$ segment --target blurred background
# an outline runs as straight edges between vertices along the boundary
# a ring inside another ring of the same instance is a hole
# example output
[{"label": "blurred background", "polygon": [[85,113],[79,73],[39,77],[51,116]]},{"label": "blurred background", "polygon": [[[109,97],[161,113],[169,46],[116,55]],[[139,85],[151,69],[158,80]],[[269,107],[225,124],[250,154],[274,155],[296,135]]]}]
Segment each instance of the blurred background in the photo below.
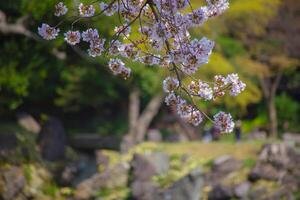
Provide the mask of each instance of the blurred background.
[{"label": "blurred background", "polygon": [[[107,58],[101,57],[96,59],[88,57],[85,51],[86,46],[71,47],[63,41],[63,37],[51,42],[41,40],[37,33],[37,27],[44,22],[54,26],[60,20],[53,15],[54,5],[59,2],[55,0],[0,0],[0,199],[179,199],[300,199],[300,153],[300,22],[300,2],[296,0],[230,0],[230,7],[225,14],[209,21],[200,29],[190,31],[194,37],[206,37],[215,41],[216,45],[208,63],[195,74],[196,79],[211,80],[215,74],[238,73],[247,86],[246,90],[237,98],[227,97],[214,102],[197,102],[198,106],[211,116],[221,110],[231,113],[236,121],[236,128],[232,134],[222,135],[208,121],[196,128],[189,126],[178,118],[174,112],[163,103],[162,82],[167,72],[157,67],[144,66],[139,63],[126,63],[133,71],[131,78],[125,81],[111,74],[106,66]],[[83,20],[75,25],[75,29],[82,30],[91,27],[97,28],[101,36],[108,38],[112,36],[114,27],[119,24],[117,17],[102,17]],[[77,9],[79,1],[75,0],[63,1],[71,9]],[[68,30],[72,21],[67,20],[59,29]],[[204,4],[204,1],[193,0],[192,5],[196,7]]]}]

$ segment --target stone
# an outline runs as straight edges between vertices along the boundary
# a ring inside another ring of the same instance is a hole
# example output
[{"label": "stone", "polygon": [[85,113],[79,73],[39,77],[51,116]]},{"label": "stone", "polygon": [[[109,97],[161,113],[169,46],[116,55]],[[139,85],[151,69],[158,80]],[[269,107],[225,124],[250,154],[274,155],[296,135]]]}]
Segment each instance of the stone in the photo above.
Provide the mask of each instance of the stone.
[{"label": "stone", "polygon": [[166,173],[169,169],[170,165],[169,164],[169,157],[166,153],[160,152],[154,152],[150,154],[146,154],[145,157],[150,163],[151,164],[154,166],[156,174],[160,175],[161,174]]},{"label": "stone", "polygon": [[21,168],[14,166],[13,166],[9,169],[0,170],[0,174],[2,175],[2,181],[1,179],[0,182],[0,199],[2,198],[5,200],[12,200],[16,199],[16,197],[20,195],[25,185],[26,181]]},{"label": "stone", "polygon": [[281,188],[271,192],[271,194],[268,194],[267,198],[264,199],[276,200],[280,200],[284,199],[289,200],[293,200],[295,199],[293,194],[291,190],[290,189],[285,187],[286,188]]},{"label": "stone", "polygon": [[134,154],[131,164],[132,168],[132,176],[134,181],[146,181],[151,180],[152,177],[157,174],[156,168],[155,167],[144,155],[138,154]]},{"label": "stone", "polygon": [[169,157],[167,154],[160,152],[155,152],[150,154],[144,155],[138,154],[134,154],[131,164],[131,171],[132,173],[130,185],[132,191],[132,195],[134,199],[148,200],[157,199],[152,195],[157,194],[157,188],[152,181],[153,176],[165,173],[169,168]]},{"label": "stone", "polygon": [[218,184],[219,185],[214,186],[211,192],[210,193],[209,191],[208,200],[230,200],[234,195],[233,190],[234,189],[229,186],[222,185]]},{"label": "stone", "polygon": [[249,193],[249,199],[254,200],[261,199],[265,199],[265,197],[268,192],[265,187],[261,186],[257,187],[256,187],[250,190]]},{"label": "stone", "polygon": [[150,129],[147,133],[147,140],[153,142],[161,142],[162,140],[162,136],[159,130],[157,129]]},{"label": "stone", "polygon": [[299,191],[300,185],[300,175],[299,171],[300,171],[298,168],[298,175],[297,172],[291,173],[289,173],[285,174],[281,180],[283,185],[285,185],[285,187],[289,188],[290,191]]},{"label": "stone", "polygon": [[61,174],[58,179],[58,183],[63,186],[68,186],[72,185],[72,182],[73,184],[75,178],[78,173],[78,167],[75,162],[71,163],[70,163],[65,166],[61,173]]},{"label": "stone", "polygon": [[284,133],[283,135],[283,139],[284,143],[291,147],[295,148],[295,150],[296,148],[299,153],[300,151],[300,133]]},{"label": "stone", "polygon": [[290,152],[289,148],[284,143],[281,143],[277,144],[268,144],[264,145],[259,155],[259,160],[263,162],[267,162],[271,163],[279,168],[285,167],[289,164],[290,160],[289,154]]},{"label": "stone", "polygon": [[78,160],[68,163],[62,173],[61,177],[63,183],[64,181],[66,185],[71,185],[72,187],[76,187],[81,183],[90,178],[97,173],[97,166],[95,158],[82,154]]},{"label": "stone", "polygon": [[152,181],[135,181],[131,184],[131,188],[132,194],[133,199],[140,200],[151,200],[156,199],[158,200],[156,196],[158,192],[158,189]]},{"label": "stone", "polygon": [[248,178],[251,181],[256,181],[260,179],[264,179],[273,181],[277,181],[287,188],[291,192],[295,192],[299,190],[300,186],[300,170],[299,166],[300,158],[300,154],[296,152],[293,148],[285,143],[278,143],[274,144],[270,144],[264,145],[259,155],[259,159],[255,166],[250,172]]},{"label": "stone", "polygon": [[40,132],[41,128],[38,122],[30,115],[26,113],[22,113],[17,115],[18,120],[18,124],[26,130],[33,133],[38,134]]},{"label": "stone", "polygon": [[248,179],[253,182],[254,182],[260,179],[273,180],[275,181],[279,179],[280,177],[284,172],[283,170],[278,171],[273,165],[266,163],[258,163],[250,172],[248,176]]},{"label": "stone", "polygon": [[27,181],[23,191],[24,194],[29,197],[35,197],[38,199],[39,196],[43,196],[43,189],[45,186],[46,185],[52,181],[52,176],[48,170],[44,167],[41,165],[33,164],[29,164],[25,166],[24,167],[24,171],[28,171],[26,172],[30,174],[30,179],[28,180]]},{"label": "stone", "polygon": [[149,180],[155,175],[160,175],[167,172],[169,169],[169,157],[166,153],[160,152],[153,152],[153,153],[145,155],[139,154],[134,154],[131,164],[133,173],[133,178],[134,180],[145,181]]},{"label": "stone", "polygon": [[102,150],[99,150],[95,151],[96,158],[96,162],[98,166],[100,165],[104,167],[104,168],[108,167],[109,163],[109,157],[105,155],[104,155]]},{"label": "stone", "polygon": [[61,121],[56,118],[52,117],[50,117],[45,123],[42,127],[41,131],[38,137],[38,141],[40,149],[42,156],[45,160],[52,161],[56,161],[64,159],[65,151],[65,133],[63,125]]},{"label": "stone", "polygon": [[212,171],[216,171],[221,172],[226,174],[239,169],[242,167],[242,162],[238,160],[237,160],[232,157],[228,155],[224,155],[224,156],[219,157],[214,160],[212,168]]},{"label": "stone", "polygon": [[200,168],[196,168],[193,170],[187,175],[174,183],[168,188],[164,191],[159,193],[158,197],[154,199],[161,200],[197,200],[201,199],[201,194],[203,183],[203,179],[202,172]]},{"label": "stone", "polygon": [[234,192],[235,196],[241,199],[246,199],[249,191],[251,187],[251,183],[247,181],[246,181],[242,183],[237,185],[234,189]]},{"label": "stone", "polygon": [[[275,181],[280,183],[283,187],[279,190],[272,191],[272,192],[267,199],[291,199],[292,193],[299,191],[300,185],[300,170],[299,166],[300,160],[300,154],[293,148],[286,143],[278,143],[274,144],[268,144],[264,145],[259,155],[258,161],[255,166],[250,172],[248,178],[251,181],[256,181],[260,179]],[[253,194],[257,200],[257,195]]]},{"label": "stone", "polygon": [[128,166],[124,163],[118,163],[112,167],[108,169],[107,169],[103,172],[94,174],[94,175],[78,184],[75,191],[74,195],[75,199],[81,200],[90,199],[95,196],[95,195],[100,189],[107,188],[112,188],[125,187],[128,181]]}]

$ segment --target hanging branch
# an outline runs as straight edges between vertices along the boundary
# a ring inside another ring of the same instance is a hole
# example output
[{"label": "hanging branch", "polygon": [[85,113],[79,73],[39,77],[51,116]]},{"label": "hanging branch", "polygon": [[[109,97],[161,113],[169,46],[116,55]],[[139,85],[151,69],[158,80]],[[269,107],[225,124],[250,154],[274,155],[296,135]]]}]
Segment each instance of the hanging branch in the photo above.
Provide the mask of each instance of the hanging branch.
[{"label": "hanging branch", "polygon": [[[166,104],[176,108],[178,115],[187,122],[197,126],[206,118],[222,131],[227,133],[233,130],[234,124],[231,115],[223,112],[219,112],[212,118],[198,107],[194,100],[212,101],[223,96],[227,93],[232,96],[236,96],[245,89],[245,85],[236,74],[230,74],[225,77],[219,75],[215,76],[213,82],[208,82],[196,79],[193,75],[198,69],[202,65],[207,63],[210,55],[214,46],[214,42],[204,37],[199,40],[190,36],[189,29],[201,26],[204,22],[213,17],[221,15],[228,7],[229,3],[225,0],[207,0],[207,5],[196,9],[192,5],[190,0],[113,0],[108,3],[101,2],[100,7],[101,11],[97,14],[94,5],[97,1],[93,1],[89,4],[84,5],[80,3],[78,9],[79,16],[71,23],[71,29],[64,34],[66,42],[71,45],[77,45],[82,40],[89,43],[88,54],[93,57],[100,56],[104,53],[107,56],[111,57],[108,66],[114,75],[119,75],[126,79],[131,75],[131,68],[126,67],[121,58],[130,59],[147,65],[160,66],[169,71],[170,75],[163,82],[163,88],[167,95],[165,99]],[[90,19],[104,15],[113,17],[114,13],[118,15],[120,26],[115,28],[115,32],[108,43],[101,37],[96,29],[91,29],[81,32],[77,30],[73,30],[75,24],[79,23],[83,19]],[[52,27],[47,24],[43,24],[39,29],[39,33],[44,39],[49,40],[55,39],[58,35],[60,31],[57,26]],[[55,5],[55,13],[58,17],[67,13],[67,7],[62,3]],[[141,38],[136,39],[130,36],[131,31],[136,31],[131,27],[137,27]],[[182,96],[187,96],[188,100],[183,99]]]}]

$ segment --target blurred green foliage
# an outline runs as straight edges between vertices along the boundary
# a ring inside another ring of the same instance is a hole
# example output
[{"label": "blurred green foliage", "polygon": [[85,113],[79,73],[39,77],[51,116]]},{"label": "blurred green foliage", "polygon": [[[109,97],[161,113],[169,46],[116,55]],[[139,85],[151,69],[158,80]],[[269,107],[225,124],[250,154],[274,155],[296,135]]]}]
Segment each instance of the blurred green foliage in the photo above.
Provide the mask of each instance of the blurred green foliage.
[{"label": "blurred green foliage", "polygon": [[285,93],[281,93],[283,94],[277,96],[276,99],[276,106],[278,113],[279,127],[281,131],[285,131],[289,130],[291,131],[295,131],[299,130],[300,126],[299,123],[300,117],[299,112],[300,114],[300,104],[291,97]]}]

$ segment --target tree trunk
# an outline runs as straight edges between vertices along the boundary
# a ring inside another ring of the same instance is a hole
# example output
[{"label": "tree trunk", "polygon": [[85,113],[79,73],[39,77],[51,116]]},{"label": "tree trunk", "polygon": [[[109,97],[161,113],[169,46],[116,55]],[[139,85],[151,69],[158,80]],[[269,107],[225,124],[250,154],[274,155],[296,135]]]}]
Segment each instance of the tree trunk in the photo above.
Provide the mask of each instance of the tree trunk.
[{"label": "tree trunk", "polygon": [[137,88],[133,90],[132,91],[129,97],[129,130],[127,134],[123,137],[123,140],[121,144],[121,151],[123,152],[127,152],[130,148],[139,143],[143,141],[148,128],[152,120],[159,110],[160,107],[163,99],[163,95],[159,94],[153,97],[148,104],[140,116],[139,112],[140,114],[140,102],[139,91]]},{"label": "tree trunk", "polygon": [[129,134],[134,132],[134,130],[138,122],[139,115],[140,109],[140,92],[138,88],[134,88],[130,94],[129,99],[129,111],[128,115],[129,119]]},{"label": "tree trunk", "polygon": [[276,138],[277,136],[277,113],[275,104],[274,99],[274,98],[268,100],[268,108],[269,124],[269,136],[272,138]]},{"label": "tree trunk", "polygon": [[147,130],[152,120],[158,112],[161,106],[163,98],[163,96],[162,94],[158,94],[152,98],[143,112],[139,118],[138,122],[136,126],[136,130],[135,134],[136,138],[136,142],[139,143],[143,141]]},{"label": "tree trunk", "polygon": [[274,79],[270,78],[260,78],[260,81],[264,96],[268,111],[269,125],[269,137],[276,138],[278,133],[277,134],[278,123],[277,118],[277,114],[275,102],[276,93],[283,74],[282,72],[278,72],[275,77]]}]

